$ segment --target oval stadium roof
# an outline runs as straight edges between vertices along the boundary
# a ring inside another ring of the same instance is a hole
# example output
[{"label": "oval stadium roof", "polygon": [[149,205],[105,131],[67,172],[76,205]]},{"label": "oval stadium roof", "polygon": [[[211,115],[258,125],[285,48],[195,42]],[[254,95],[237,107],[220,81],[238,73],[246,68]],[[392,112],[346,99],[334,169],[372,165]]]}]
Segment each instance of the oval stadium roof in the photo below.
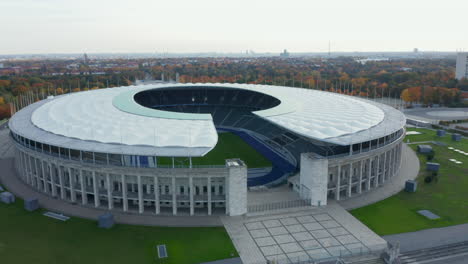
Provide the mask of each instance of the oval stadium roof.
[{"label": "oval stadium roof", "polygon": [[27,138],[54,145],[100,152],[164,156],[203,156],[216,145],[218,136],[210,114],[181,113],[150,109],[135,102],[134,95],[145,90],[178,87],[192,87],[238,89],[250,90],[270,95],[280,100],[280,104],[272,108],[254,112],[258,116],[307,138],[340,145],[348,145],[381,137],[401,129],[405,123],[405,115],[391,107],[354,97],[314,90],[277,86],[241,84],[158,84],[102,89],[64,95],[38,102],[16,113],[10,122],[10,127],[17,133]]}]

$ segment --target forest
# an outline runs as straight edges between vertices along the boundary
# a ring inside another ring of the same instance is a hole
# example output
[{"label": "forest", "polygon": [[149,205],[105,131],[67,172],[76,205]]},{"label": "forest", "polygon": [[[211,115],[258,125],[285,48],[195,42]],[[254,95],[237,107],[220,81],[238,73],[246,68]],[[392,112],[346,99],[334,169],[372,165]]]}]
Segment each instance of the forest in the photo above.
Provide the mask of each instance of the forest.
[{"label": "forest", "polygon": [[160,79],[164,76],[165,81],[175,81],[177,74],[179,82],[208,83],[226,82],[281,85],[307,88],[365,97],[383,97],[400,98],[406,102],[409,108],[416,103],[429,106],[435,104],[447,106],[460,106],[462,102],[462,91],[468,91],[468,80],[457,81],[454,77],[455,63],[452,58],[442,59],[397,59],[361,62],[357,58],[348,57],[326,58],[304,57],[290,58],[268,57],[256,58],[157,58],[126,60],[121,59],[84,61],[80,60],[57,60],[7,61],[0,74],[0,119],[10,117],[10,108],[18,109],[28,104],[52,95],[112,87],[133,85],[137,79]]}]

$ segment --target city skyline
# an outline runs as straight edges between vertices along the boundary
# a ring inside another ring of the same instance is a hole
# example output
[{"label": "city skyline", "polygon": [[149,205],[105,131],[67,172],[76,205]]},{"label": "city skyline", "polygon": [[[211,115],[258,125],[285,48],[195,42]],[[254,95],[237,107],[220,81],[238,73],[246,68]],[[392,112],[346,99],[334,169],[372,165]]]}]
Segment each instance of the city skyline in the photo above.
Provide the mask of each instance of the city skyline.
[{"label": "city skyline", "polygon": [[302,0],[289,3],[272,3],[264,0],[250,1],[240,1],[230,5],[211,0],[193,2],[187,1],[158,2],[145,0],[138,0],[131,3],[124,1],[67,1],[49,0],[41,1],[23,0],[17,1],[5,0],[0,5],[4,13],[0,19],[0,24],[9,25],[1,30],[4,37],[0,46],[0,54],[89,53],[210,53],[238,53],[250,50],[260,53],[280,53],[285,48],[292,53],[307,52],[328,52],[329,44],[332,51],[352,52],[383,51],[410,51],[417,47],[420,51],[447,51],[466,50],[468,46],[468,36],[460,34],[464,29],[464,12],[468,7],[468,3],[457,0],[446,1],[442,4],[436,1],[410,1],[377,2],[366,0],[349,2],[337,0],[320,3],[311,3]]}]

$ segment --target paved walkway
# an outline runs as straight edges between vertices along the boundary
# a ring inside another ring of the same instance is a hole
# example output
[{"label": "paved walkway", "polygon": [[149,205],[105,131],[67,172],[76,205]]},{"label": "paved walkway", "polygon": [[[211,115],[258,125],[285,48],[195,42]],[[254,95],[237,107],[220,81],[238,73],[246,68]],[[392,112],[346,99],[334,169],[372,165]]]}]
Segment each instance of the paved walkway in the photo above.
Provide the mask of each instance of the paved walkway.
[{"label": "paved walkway", "polygon": [[401,191],[404,187],[406,180],[412,180],[416,178],[419,172],[420,166],[419,160],[415,152],[409,147],[405,144],[403,144],[402,151],[402,162],[399,174],[393,177],[389,180],[384,183],[384,185],[372,190],[368,192],[364,192],[360,195],[344,200],[337,202],[346,209],[350,210],[372,204],[379,201],[389,197]]},{"label": "paved walkway", "polygon": [[264,215],[235,217],[221,217],[226,229],[239,253],[243,263],[248,264],[261,264],[268,260],[274,260],[280,264],[315,259],[320,259],[353,254],[358,254],[372,250],[381,250],[386,247],[386,242],[350,214],[334,201],[328,205],[321,207],[311,207],[306,210],[280,213],[272,212],[265,212]]},{"label": "paved walkway", "polygon": [[399,241],[400,243],[401,252],[405,252],[415,250],[445,245],[459,242],[468,241],[468,224],[462,224],[460,225],[452,226],[440,228],[436,228],[423,230],[419,231],[385,236],[383,237],[386,241],[394,243]]}]

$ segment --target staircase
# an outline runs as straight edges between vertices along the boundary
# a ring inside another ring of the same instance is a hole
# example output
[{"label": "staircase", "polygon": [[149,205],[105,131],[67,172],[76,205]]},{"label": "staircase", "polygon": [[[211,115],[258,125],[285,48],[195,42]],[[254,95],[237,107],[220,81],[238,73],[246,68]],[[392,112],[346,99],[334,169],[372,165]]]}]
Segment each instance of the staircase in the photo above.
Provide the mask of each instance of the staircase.
[{"label": "staircase", "polygon": [[468,259],[468,241],[457,243],[447,245],[429,248],[419,250],[411,251],[405,253],[400,255],[401,264],[414,263],[412,264],[424,263],[438,259],[453,256],[466,254]]}]

